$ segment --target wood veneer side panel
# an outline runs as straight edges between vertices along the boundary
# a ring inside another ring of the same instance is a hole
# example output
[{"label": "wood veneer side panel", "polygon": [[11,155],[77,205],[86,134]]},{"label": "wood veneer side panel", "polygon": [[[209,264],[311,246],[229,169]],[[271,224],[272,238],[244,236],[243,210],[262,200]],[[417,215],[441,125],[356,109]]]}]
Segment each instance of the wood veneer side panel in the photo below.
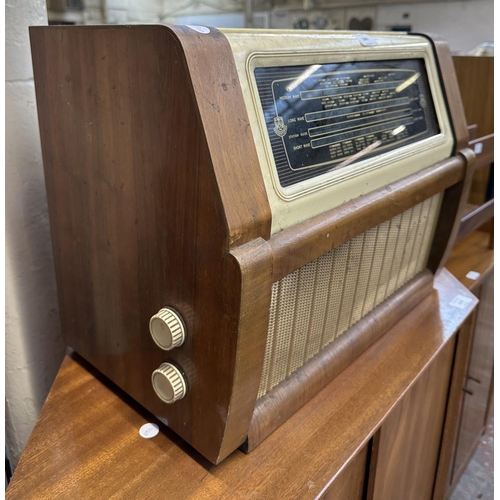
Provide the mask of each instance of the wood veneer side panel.
[{"label": "wood veneer side panel", "polygon": [[432,291],[433,277],[429,271],[424,271],[403,287],[396,293],[363,318],[350,329],[297,370],[275,388],[257,401],[244,450],[250,452],[273,432],[287,419],[297,411],[318,392],[421,301]]},{"label": "wood veneer side panel", "polygon": [[209,33],[200,33],[186,26],[174,26],[172,28],[183,47],[196,102],[206,138],[228,226],[230,249],[260,237],[266,239],[270,238],[271,224],[271,211],[242,93],[232,50],[226,37],[215,28],[211,28]]},{"label": "wood veneer side panel", "polygon": [[[69,345],[213,462],[217,460],[225,434],[236,361],[241,284],[227,257],[229,238],[227,223],[208,147],[195,102],[183,50],[172,30],[164,26],[37,27],[31,30],[42,145],[54,246],[63,328]],[[148,330],[149,318],[166,304],[178,310],[186,323],[188,335],[184,345],[166,353],[153,343]],[[150,373],[164,361],[174,361],[186,375],[188,390],[186,397],[170,406],[160,401],[151,387]]]},{"label": "wood veneer side panel", "polygon": [[435,275],[445,264],[449,257],[456,239],[460,227],[461,219],[461,215],[467,203],[468,196],[473,176],[473,170],[472,166],[474,161],[475,156],[471,149],[464,149],[459,154],[464,157],[464,162],[466,167],[465,174],[461,181],[445,190],[443,198],[441,211],[437,223],[434,239],[432,243],[427,266]]},{"label": "wood veneer side panel", "polygon": [[245,441],[257,398],[264,358],[268,326],[272,284],[272,254],[268,244],[261,237],[232,251],[229,258],[241,284],[241,308],[239,320],[236,357],[232,391],[223,442],[217,462],[222,460]]},{"label": "wood veneer side panel", "polygon": [[448,43],[438,35],[430,34],[424,34],[432,41],[437,60],[443,89],[454,134],[455,142],[454,154],[464,153],[467,170],[461,182],[446,190],[443,199],[441,212],[439,217],[428,263],[428,268],[436,274],[444,266],[453,245],[460,222],[461,210],[466,202],[472,180],[471,168],[474,158],[474,154],[471,150],[467,150],[469,137],[468,129],[452,57]]},{"label": "wood veneer side panel", "polygon": [[274,256],[273,281],[277,281],[299,268],[358,235],[434,195],[461,182],[465,171],[464,157],[458,156],[444,161],[397,182],[351,201],[274,235],[269,241]]},{"label": "wood veneer side panel", "polygon": [[[143,363],[140,339],[134,332],[139,326],[137,315],[139,300],[137,287],[131,274],[122,272],[120,265],[136,260],[138,255],[137,228],[127,223],[135,218],[137,207],[134,185],[134,174],[127,157],[131,150],[122,146],[133,141],[130,127],[121,127],[121,140],[110,144],[110,129],[130,120],[130,110],[121,105],[116,96],[128,96],[130,89],[127,78],[117,78],[116,67],[111,68],[101,49],[98,31],[90,30],[69,31],[64,29],[31,28],[30,32],[41,142],[62,325],[66,341],[104,367],[110,377],[122,379],[122,385],[135,397],[141,397],[143,382],[140,372],[129,378],[125,367],[133,354],[138,363]],[[117,32],[107,48],[111,52],[119,45],[127,45],[123,33]],[[99,337],[98,331],[121,331],[121,344],[116,347],[111,334]],[[122,351],[122,362],[105,364],[115,347]],[[121,189],[115,189],[115,161],[123,167],[120,175]],[[117,311],[116,304],[110,297],[123,294],[122,311]],[[126,246],[127,251],[117,258],[114,252],[117,243]],[[114,117],[103,112],[104,108],[114,106]],[[113,205],[124,209],[114,213],[109,209]],[[102,76],[110,81],[109,85],[102,84]],[[96,297],[95,290],[103,297]]]}]

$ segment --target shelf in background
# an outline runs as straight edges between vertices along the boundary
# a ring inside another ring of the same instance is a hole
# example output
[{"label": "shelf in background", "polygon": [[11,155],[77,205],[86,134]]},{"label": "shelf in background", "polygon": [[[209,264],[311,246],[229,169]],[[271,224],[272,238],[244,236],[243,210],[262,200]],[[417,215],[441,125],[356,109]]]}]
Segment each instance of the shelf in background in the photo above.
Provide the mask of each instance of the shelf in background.
[{"label": "shelf in background", "polygon": [[[455,245],[446,264],[446,268],[465,286],[470,290],[473,290],[481,284],[485,277],[487,277],[493,268],[494,258],[494,250],[489,246],[490,236],[488,232],[477,230],[471,233]],[[481,275],[475,280],[466,277],[470,271],[476,272]]]}]

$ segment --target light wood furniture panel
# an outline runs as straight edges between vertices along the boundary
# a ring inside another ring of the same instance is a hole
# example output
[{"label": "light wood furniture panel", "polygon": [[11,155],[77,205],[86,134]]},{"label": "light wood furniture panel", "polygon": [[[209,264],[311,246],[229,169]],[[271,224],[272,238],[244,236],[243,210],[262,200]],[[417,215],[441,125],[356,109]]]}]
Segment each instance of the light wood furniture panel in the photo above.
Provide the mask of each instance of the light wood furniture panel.
[{"label": "light wood furniture panel", "polygon": [[449,492],[450,475],[453,462],[453,458],[456,439],[459,427],[460,411],[463,395],[462,390],[465,382],[472,338],[476,311],[474,311],[467,319],[457,335],[457,339],[454,364],[449,387],[449,395],[447,404],[445,422],[444,422],[439,459],[437,466],[435,486],[433,496],[433,500],[441,500],[445,497],[445,493]]},{"label": "light wood furniture panel", "polygon": [[321,497],[322,500],[363,500],[364,498],[367,470],[367,459],[369,455],[369,449],[372,443],[370,441],[353,459],[344,469],[333,482],[332,484]]},{"label": "light wood furniture panel", "polygon": [[470,56],[456,55],[452,57],[457,78],[466,119],[468,124],[477,124],[477,137],[485,136],[494,132],[494,111],[491,105],[494,97],[494,81],[493,77],[494,63],[494,57],[480,56]]},{"label": "light wood furniture panel", "polygon": [[[215,467],[159,422],[162,433],[149,441],[138,435],[140,425],[155,419],[75,355],[65,358],[64,362],[7,491],[7,500],[82,499],[86,500],[118,498],[149,499],[257,499],[292,498],[311,499],[326,494],[328,499],[353,500],[348,495],[361,490],[361,465],[373,436],[390,416],[393,408],[411,394],[421,378],[440,371],[439,362],[453,347],[457,330],[476,305],[476,300],[448,271],[442,270],[436,279],[434,290],[417,306],[250,454],[237,451]],[[463,308],[450,305],[457,294],[469,299]],[[364,482],[368,484],[371,468],[367,467]]]},{"label": "light wood furniture panel", "polygon": [[374,471],[375,477],[373,500],[414,500],[431,499],[433,491],[449,388],[449,383],[455,348],[454,342],[450,342],[436,357],[404,397],[392,411],[375,437],[376,466]]},{"label": "light wood furniture panel", "polygon": [[[461,328],[457,340],[457,349],[451,383],[434,495],[435,500],[450,496],[461,475],[466,467],[484,430],[489,418],[493,393],[493,341],[494,337],[492,308],[493,304],[493,272],[494,252],[490,245],[490,235],[487,231],[475,230],[455,245],[447,265],[451,272],[466,286],[480,298],[479,307]],[[475,279],[468,277],[470,271],[478,272],[479,276]]]},{"label": "light wood furniture panel", "polygon": [[468,369],[464,385],[459,423],[454,450],[450,479],[451,484],[450,491],[455,486],[466,467],[478,443],[486,428],[488,421],[488,413],[493,380],[493,303],[493,272],[479,289],[480,302],[474,324],[474,332]]}]

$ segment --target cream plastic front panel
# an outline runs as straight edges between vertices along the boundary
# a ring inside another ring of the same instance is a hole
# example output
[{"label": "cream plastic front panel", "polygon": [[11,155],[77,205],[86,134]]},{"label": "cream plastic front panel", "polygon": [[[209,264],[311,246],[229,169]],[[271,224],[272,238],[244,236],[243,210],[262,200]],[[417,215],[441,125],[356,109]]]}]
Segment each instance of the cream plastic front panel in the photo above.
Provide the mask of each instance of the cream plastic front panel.
[{"label": "cream plastic front panel", "polygon": [[[270,204],[272,212],[272,234],[276,233],[355,198],[419,171],[450,156],[453,146],[453,137],[439,80],[439,76],[431,44],[425,37],[395,33],[382,33],[326,32],[301,31],[231,30],[222,30],[232,47]],[[314,65],[360,61],[382,61],[397,59],[424,59],[431,93],[440,130],[438,134],[367,159],[360,159],[352,164],[285,187],[281,186],[278,176],[265,120],[254,74],[254,68],[288,66]]]}]

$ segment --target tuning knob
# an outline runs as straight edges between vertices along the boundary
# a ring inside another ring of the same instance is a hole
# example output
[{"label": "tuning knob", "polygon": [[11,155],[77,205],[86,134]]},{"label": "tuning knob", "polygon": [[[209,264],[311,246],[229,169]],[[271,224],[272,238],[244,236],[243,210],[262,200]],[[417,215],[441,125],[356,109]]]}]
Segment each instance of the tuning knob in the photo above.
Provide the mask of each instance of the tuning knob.
[{"label": "tuning knob", "polygon": [[152,373],[152,384],[155,391],[159,398],[166,403],[170,404],[183,398],[187,391],[186,383],[183,375],[177,367],[170,363],[164,363]]},{"label": "tuning knob", "polygon": [[165,307],[161,309],[158,313],[152,316],[150,320],[149,327],[151,335],[155,343],[163,350],[169,350],[182,345],[185,339],[185,328],[181,318],[177,312],[174,309]]}]

